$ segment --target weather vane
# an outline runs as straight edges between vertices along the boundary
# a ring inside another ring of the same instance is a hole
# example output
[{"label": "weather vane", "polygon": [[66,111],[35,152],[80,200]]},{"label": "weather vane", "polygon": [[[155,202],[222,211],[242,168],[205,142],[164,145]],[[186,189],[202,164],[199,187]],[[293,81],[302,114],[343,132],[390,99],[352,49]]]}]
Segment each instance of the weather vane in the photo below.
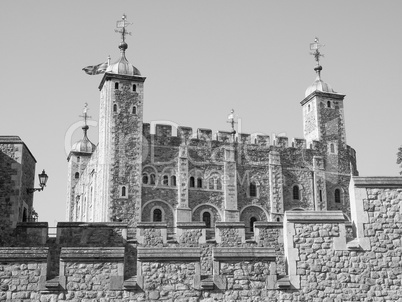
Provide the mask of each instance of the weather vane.
[{"label": "weather vane", "polygon": [[84,119],[85,126],[87,126],[87,119],[92,117],[87,115],[87,111],[89,110],[88,105],[88,103],[85,103],[83,111],[83,115],[78,116],[81,117],[85,118]]},{"label": "weather vane", "polygon": [[131,35],[131,32],[127,32],[126,29],[127,26],[132,24],[133,23],[129,23],[126,19],[126,15],[124,14],[123,14],[122,18],[123,19],[116,22],[116,27],[119,28],[115,30],[115,32],[120,33],[122,38],[122,41],[125,42],[125,36],[128,35],[126,34]]},{"label": "weather vane", "polygon": [[230,123],[232,128],[231,134],[233,135],[233,140],[236,133],[235,129],[234,128],[234,124],[236,124],[234,115],[234,109],[232,109],[230,114],[228,115],[228,119],[227,123]]},{"label": "weather vane", "polygon": [[325,46],[324,44],[320,44],[319,41],[318,37],[315,37],[314,43],[310,43],[310,50],[315,51],[309,53],[315,57],[315,61],[317,62],[317,66],[319,66],[320,57],[324,57],[324,55],[320,53],[319,49]]}]

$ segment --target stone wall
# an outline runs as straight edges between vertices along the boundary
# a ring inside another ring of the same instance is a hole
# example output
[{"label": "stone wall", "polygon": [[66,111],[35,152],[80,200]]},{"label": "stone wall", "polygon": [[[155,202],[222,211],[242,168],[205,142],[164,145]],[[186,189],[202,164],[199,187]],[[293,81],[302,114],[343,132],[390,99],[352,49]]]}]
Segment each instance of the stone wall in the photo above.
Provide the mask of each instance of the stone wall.
[{"label": "stone wall", "polygon": [[[253,238],[246,238],[244,224],[223,222],[216,223],[214,240],[208,240],[202,223],[191,222],[178,224],[174,238],[168,238],[166,223],[138,223],[139,232],[134,240],[127,237],[127,227],[125,223],[103,224],[62,223],[58,225],[58,236],[55,240],[47,237],[47,226],[34,224],[20,225],[14,233],[16,247],[4,246],[0,248],[0,301],[219,301],[402,301],[402,178],[356,178],[352,179],[350,190],[351,202],[352,232],[341,211],[327,211],[323,212],[303,211],[285,212],[284,222],[255,222]],[[36,237],[35,241],[27,241],[29,237]]]}]

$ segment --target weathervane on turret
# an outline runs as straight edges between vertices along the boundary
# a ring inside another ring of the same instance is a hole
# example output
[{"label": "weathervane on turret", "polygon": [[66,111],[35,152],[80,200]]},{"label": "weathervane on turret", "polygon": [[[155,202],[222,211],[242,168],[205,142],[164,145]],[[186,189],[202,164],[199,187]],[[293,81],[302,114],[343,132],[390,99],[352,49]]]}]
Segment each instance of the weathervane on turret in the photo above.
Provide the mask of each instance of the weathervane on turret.
[{"label": "weathervane on turret", "polygon": [[320,57],[324,57],[324,56],[319,50],[320,48],[325,46],[324,44],[320,44],[319,42],[319,38],[317,37],[315,37],[314,43],[310,43],[310,50],[314,50],[314,52],[309,53],[315,57],[315,61],[317,62],[317,66],[320,66],[319,61],[320,61]]},{"label": "weathervane on turret", "polygon": [[235,123],[236,125],[234,113],[234,109],[232,109],[230,114],[228,115],[228,119],[227,123],[230,123],[232,128],[232,129],[231,133],[233,137],[233,142],[235,137],[236,132],[234,128]]},{"label": "weathervane on turret", "polygon": [[89,110],[88,105],[88,103],[85,103],[83,111],[83,115],[78,116],[84,118],[84,125],[82,129],[84,129],[86,135],[86,130],[89,128],[87,124],[87,119],[92,117],[90,116],[88,116],[87,111]]},{"label": "weathervane on turret", "polygon": [[115,30],[115,32],[120,33],[122,38],[122,42],[125,43],[125,36],[128,35],[126,34],[131,35],[131,32],[127,32],[126,29],[127,26],[132,24],[133,23],[129,23],[126,19],[126,15],[124,14],[123,14],[122,18],[123,19],[116,22],[116,27],[119,28]]}]

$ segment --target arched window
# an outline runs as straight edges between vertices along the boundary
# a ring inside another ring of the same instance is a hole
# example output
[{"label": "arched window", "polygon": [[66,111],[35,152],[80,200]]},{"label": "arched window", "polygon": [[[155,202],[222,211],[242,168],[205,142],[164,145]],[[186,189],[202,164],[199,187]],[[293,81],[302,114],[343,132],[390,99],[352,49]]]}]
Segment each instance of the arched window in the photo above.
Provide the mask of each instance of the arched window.
[{"label": "arched window", "polygon": [[148,174],[144,173],[143,172],[142,179],[142,183],[144,184],[148,184],[149,178],[148,179]]},{"label": "arched window", "polygon": [[280,222],[280,218],[278,216],[276,219],[277,222]]},{"label": "arched window", "polygon": [[296,185],[294,185],[293,188],[293,200],[300,200],[300,191],[298,186]]},{"label": "arched window", "polygon": [[75,179],[78,179],[79,177],[79,172],[76,172],[75,175]]},{"label": "arched window", "polygon": [[132,114],[137,114],[137,108],[138,107],[134,106],[132,108]]},{"label": "arched window", "polygon": [[124,197],[126,196],[126,188],[127,187],[123,186],[121,188],[121,196]]},{"label": "arched window", "polygon": [[197,186],[198,188],[202,188],[202,179],[201,178],[197,178]]},{"label": "arched window", "polygon": [[202,221],[205,222],[206,226],[206,228],[211,228],[211,216],[210,212],[207,212],[207,211],[203,213],[202,216]]},{"label": "arched window", "polygon": [[251,217],[250,220],[250,232],[254,232],[254,224],[257,220],[257,218],[255,217]]},{"label": "arched window", "polygon": [[255,183],[253,182],[251,182],[249,186],[249,193],[250,197],[257,197],[257,187]]},{"label": "arched window", "polygon": [[214,190],[215,188],[215,181],[213,177],[209,178],[209,188],[210,190]]},{"label": "arched window", "polygon": [[220,178],[219,176],[216,180],[216,189],[218,190],[222,190],[222,183]]},{"label": "arched window", "polygon": [[136,90],[136,85],[134,83],[132,88],[135,93]]},{"label": "arched window", "polygon": [[115,84],[115,89],[119,89],[119,83],[117,81]]},{"label": "arched window", "polygon": [[155,174],[150,174],[150,184],[153,185],[155,184]]},{"label": "arched window", "polygon": [[308,112],[310,112],[311,108],[310,103],[308,106]]},{"label": "arched window", "polygon": [[189,186],[192,188],[196,187],[195,186],[195,180],[193,176],[190,177],[190,182]]},{"label": "arched window", "polygon": [[78,155],[77,160],[77,162],[80,162],[80,157]]},{"label": "arched window", "polygon": [[322,190],[319,190],[319,199],[321,203],[322,201],[323,198],[322,197]]},{"label": "arched window", "polygon": [[113,107],[113,112],[117,112],[117,104],[114,104]]},{"label": "arched window", "polygon": [[335,148],[333,143],[331,143],[330,146],[330,151],[331,153],[335,153]]},{"label": "arched window", "polygon": [[164,175],[163,178],[162,183],[164,186],[168,186],[168,184],[169,180],[168,175]]},{"label": "arched window", "polygon": [[171,186],[176,186],[176,177],[177,176],[173,175],[171,177]]},{"label": "arched window", "polygon": [[341,201],[341,193],[340,189],[335,189],[334,195],[335,199],[335,203],[340,203]]},{"label": "arched window", "polygon": [[331,108],[331,102],[329,101],[327,101],[327,107],[330,108]]},{"label": "arched window", "polygon": [[153,212],[153,221],[156,222],[162,222],[162,210],[160,209],[154,209]]}]

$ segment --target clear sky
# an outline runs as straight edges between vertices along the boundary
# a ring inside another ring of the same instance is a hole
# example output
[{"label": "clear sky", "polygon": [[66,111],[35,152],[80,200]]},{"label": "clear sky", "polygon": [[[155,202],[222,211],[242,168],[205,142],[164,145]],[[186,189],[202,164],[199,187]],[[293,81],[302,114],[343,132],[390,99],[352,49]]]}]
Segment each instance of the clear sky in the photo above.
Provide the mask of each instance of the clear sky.
[{"label": "clear sky", "polygon": [[[118,44],[121,38],[114,31],[116,23],[124,12],[133,24],[129,28],[127,59],[148,78],[145,83],[144,122],[167,120],[181,125],[195,128],[209,128],[215,131],[228,129],[226,118],[232,107],[242,121],[242,132],[286,133],[290,138],[303,136],[301,102],[307,87],[315,80],[314,59],[309,53],[309,45],[317,35],[325,46],[322,50],[325,56],[321,61],[323,67],[322,78],[338,92],[344,94],[347,143],[356,149],[360,176],[386,175],[397,176],[399,171],[396,161],[397,148],[402,144],[401,129],[401,98],[402,34],[401,1],[205,1],[37,1],[1,0],[0,5],[0,26],[2,69],[0,76],[0,135],[19,135],[37,159],[37,175],[44,168],[50,177],[45,191],[35,193],[34,204],[41,221],[48,221],[51,226],[65,219],[67,167],[65,142],[76,141],[83,136],[78,124],[84,103],[88,103],[93,125],[98,120],[99,96],[98,86],[102,76],[87,76],[81,69],[86,66],[104,62],[109,54],[115,61],[119,56]],[[95,144],[98,140],[97,128],[91,126],[88,135]],[[77,129],[71,138],[68,130]]]}]

